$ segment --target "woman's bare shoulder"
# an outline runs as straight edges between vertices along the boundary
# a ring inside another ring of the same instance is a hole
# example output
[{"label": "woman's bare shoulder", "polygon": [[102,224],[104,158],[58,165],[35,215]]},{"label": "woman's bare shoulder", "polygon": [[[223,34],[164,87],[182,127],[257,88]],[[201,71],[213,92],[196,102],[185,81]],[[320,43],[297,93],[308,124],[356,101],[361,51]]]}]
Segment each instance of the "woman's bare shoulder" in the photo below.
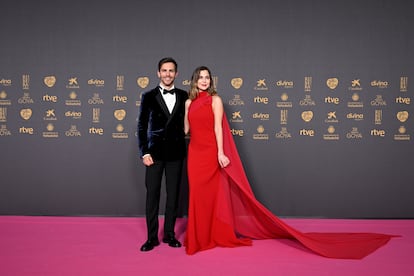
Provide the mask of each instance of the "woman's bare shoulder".
[{"label": "woman's bare shoulder", "polygon": [[212,97],[212,101],[217,103],[221,103],[222,101],[221,97],[218,95],[213,95]]}]

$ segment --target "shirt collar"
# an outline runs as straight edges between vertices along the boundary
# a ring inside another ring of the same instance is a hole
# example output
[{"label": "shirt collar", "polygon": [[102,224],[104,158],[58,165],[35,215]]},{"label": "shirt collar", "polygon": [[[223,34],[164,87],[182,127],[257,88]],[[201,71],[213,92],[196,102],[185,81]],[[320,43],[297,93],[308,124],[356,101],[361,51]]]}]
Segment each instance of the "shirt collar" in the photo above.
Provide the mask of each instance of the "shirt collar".
[{"label": "shirt collar", "polygon": [[[162,93],[164,89],[167,89],[161,84],[159,84],[160,90]],[[167,90],[170,90],[175,89],[175,85],[171,85],[173,86],[169,89]]]}]

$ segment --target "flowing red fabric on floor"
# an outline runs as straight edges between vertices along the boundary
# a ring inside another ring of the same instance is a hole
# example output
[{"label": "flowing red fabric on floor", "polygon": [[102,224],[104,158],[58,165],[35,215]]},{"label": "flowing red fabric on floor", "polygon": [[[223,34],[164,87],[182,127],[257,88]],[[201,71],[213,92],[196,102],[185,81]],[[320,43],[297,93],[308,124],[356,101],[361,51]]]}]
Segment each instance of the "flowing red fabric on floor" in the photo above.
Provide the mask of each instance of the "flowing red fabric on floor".
[{"label": "flowing red fabric on floor", "polygon": [[289,226],[263,206],[254,196],[247,178],[233,139],[227,119],[223,117],[223,143],[225,154],[230,158],[230,165],[224,169],[220,169],[217,159],[217,148],[214,131],[214,118],[212,110],[212,97],[203,91],[198,98],[192,101],[189,111],[190,131],[191,135],[188,156],[188,173],[190,189],[190,195],[187,231],[185,241],[187,255],[218,246],[229,247],[251,245],[251,239],[292,239],[296,240],[309,249],[320,255],[331,258],[356,259],[361,259],[368,255],[387,243],[394,235],[375,233],[303,233]]}]

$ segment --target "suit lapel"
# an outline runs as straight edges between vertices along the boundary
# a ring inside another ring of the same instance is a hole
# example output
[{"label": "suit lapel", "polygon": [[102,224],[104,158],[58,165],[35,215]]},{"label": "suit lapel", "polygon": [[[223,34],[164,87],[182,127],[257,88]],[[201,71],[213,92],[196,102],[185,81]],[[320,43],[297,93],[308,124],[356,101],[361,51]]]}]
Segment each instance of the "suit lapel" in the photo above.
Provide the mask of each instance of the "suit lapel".
[{"label": "suit lapel", "polygon": [[172,114],[169,114],[168,120],[166,124],[168,125],[169,123],[175,115],[181,106],[182,101],[181,98],[181,94],[176,92],[175,94],[176,96],[176,101],[173,109],[171,113]]},{"label": "suit lapel", "polygon": [[175,93],[176,97],[176,102],[171,113],[171,116],[172,118],[177,111],[181,103],[180,95],[179,93]]},{"label": "suit lapel", "polygon": [[168,108],[158,88],[156,88],[156,89],[158,93],[156,93],[156,96],[155,96],[158,103],[163,111],[168,118],[170,115]]}]

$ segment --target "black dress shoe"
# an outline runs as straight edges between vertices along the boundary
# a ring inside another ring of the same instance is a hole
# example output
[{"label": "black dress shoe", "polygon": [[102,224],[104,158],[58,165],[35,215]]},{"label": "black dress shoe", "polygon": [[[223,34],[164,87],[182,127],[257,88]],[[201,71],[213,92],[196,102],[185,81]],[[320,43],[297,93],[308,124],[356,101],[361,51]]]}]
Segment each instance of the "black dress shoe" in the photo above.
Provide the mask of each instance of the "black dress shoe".
[{"label": "black dress shoe", "polygon": [[158,240],[148,240],[141,246],[140,251],[149,251],[153,249],[154,247],[159,245],[160,244]]},{"label": "black dress shoe", "polygon": [[167,244],[171,247],[177,247],[175,248],[181,247],[181,243],[173,236],[169,237],[164,237],[163,240],[164,243],[169,243]]}]

